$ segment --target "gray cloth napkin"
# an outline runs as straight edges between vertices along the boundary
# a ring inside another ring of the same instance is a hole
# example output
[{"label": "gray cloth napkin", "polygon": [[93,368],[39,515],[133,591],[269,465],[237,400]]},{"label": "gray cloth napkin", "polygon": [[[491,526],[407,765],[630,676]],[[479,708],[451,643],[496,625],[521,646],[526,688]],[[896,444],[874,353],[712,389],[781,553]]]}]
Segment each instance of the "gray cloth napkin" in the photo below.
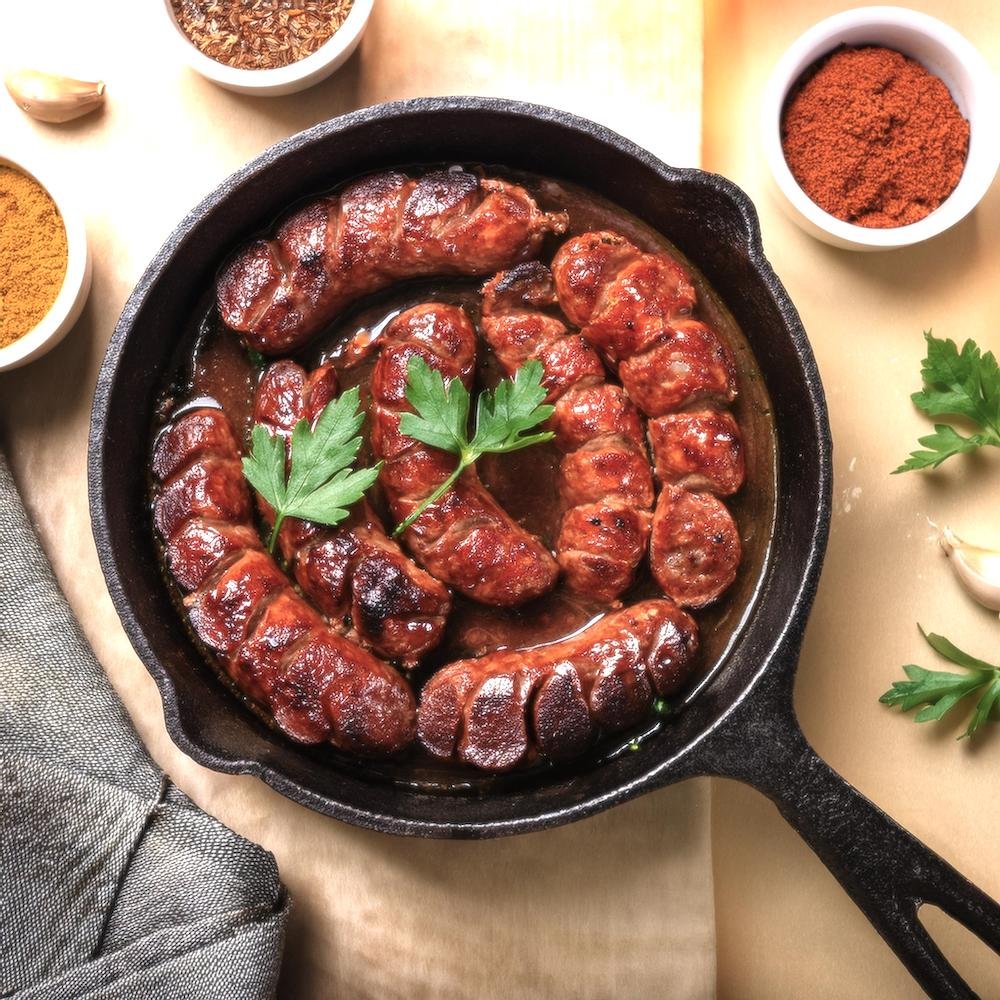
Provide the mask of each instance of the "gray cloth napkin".
[{"label": "gray cloth napkin", "polygon": [[33,999],[149,997],[236,1000],[273,996],[277,982],[288,903],[272,855],[231,832],[193,805],[150,760],[68,607],[30,525],[3,456],[0,451],[0,908],[0,996]]}]

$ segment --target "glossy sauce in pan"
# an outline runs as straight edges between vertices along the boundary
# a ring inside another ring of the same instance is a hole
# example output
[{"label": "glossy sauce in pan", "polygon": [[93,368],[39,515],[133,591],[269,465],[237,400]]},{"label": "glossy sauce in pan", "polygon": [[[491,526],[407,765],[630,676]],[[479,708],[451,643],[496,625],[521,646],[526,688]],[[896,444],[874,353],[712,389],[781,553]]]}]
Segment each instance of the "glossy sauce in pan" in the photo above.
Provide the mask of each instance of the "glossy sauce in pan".
[{"label": "glossy sauce in pan", "polygon": [[[525,186],[546,210],[567,210],[570,220],[568,233],[544,245],[540,258],[546,262],[567,236],[598,228],[618,231],[644,250],[667,250],[692,269],[699,300],[696,314],[718,329],[732,350],[737,366],[739,394],[732,408],[745,438],[746,481],[739,493],[725,500],[739,525],[744,557],[736,581],[715,605],[695,613],[701,632],[700,670],[694,686],[638,731],[608,737],[582,758],[559,768],[570,771],[594,766],[599,760],[624,752],[641,752],[641,745],[686,704],[720,666],[751,610],[764,571],[773,527],[775,496],[775,443],[769,400],[750,348],[729,312],[689,261],[661,235],[615,205],[576,186],[532,175],[489,167],[488,174],[508,177]],[[217,320],[212,289],[208,289],[182,337],[173,382],[163,390],[154,431],[187,407],[214,402],[222,406],[245,439],[249,439],[253,391],[262,368]],[[504,647],[521,647],[559,640],[578,631],[609,610],[558,588],[554,592],[518,609],[489,608],[456,594],[445,640],[411,677],[416,689],[442,664]],[[368,298],[344,313],[294,358],[308,368],[328,359],[335,363],[344,389],[358,384],[365,404],[374,355],[353,367],[343,347],[361,329],[377,333],[402,309],[430,300],[461,304],[478,327],[482,279],[444,279],[402,283]],[[561,514],[557,477],[561,453],[550,443],[502,456],[485,456],[478,464],[479,474],[508,512],[548,544],[554,543]],[[507,775],[487,775],[456,765],[432,761],[415,748],[403,761],[366,761],[320,746],[301,749],[336,766],[424,790],[483,792],[495,787],[514,788],[542,768],[554,768],[544,763]],[[493,386],[503,375],[484,341],[480,341],[477,388]],[[621,599],[626,604],[660,593],[644,563],[635,584]],[[370,498],[391,531],[392,520],[376,487]],[[204,657],[225,683],[233,686],[206,650]],[[165,568],[164,575],[180,609],[180,595]],[[268,725],[274,722],[251,705]],[[359,461],[371,460],[365,450]]]}]

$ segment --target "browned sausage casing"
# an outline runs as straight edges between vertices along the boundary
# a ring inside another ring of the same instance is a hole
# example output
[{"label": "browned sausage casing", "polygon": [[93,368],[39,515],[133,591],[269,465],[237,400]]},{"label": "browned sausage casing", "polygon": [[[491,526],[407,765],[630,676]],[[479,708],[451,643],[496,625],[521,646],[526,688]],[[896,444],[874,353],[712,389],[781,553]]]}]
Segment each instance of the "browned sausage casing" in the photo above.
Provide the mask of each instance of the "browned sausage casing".
[{"label": "browned sausage casing", "polygon": [[578,334],[571,334],[561,320],[545,310],[557,303],[550,271],[539,262],[526,262],[493,277],[483,289],[483,333],[508,375],[533,359],[542,362],[547,399],[556,408],[546,426],[556,434],[555,442],[565,456],[560,466],[560,490],[565,507],[555,551],[567,586],[573,591],[607,603],[615,600],[634,581],[635,571],[646,552],[653,499],[653,482],[639,413],[620,387],[607,381],[604,366],[592,347]]},{"label": "browned sausage casing", "polygon": [[[654,511],[650,550],[650,566],[663,591],[684,607],[700,607],[716,599],[732,584],[741,556],[740,535],[729,511],[713,494],[730,495],[741,487],[745,473],[742,440],[736,420],[717,409],[731,403],[737,393],[735,364],[728,347],[713,328],[692,316],[697,296],[689,273],[667,253],[644,253],[618,233],[603,231],[572,237],[556,253],[552,266],[560,304],[570,320],[580,325],[582,334],[615,367],[629,396],[650,419],[649,432],[658,480],[664,485]],[[707,492],[685,494],[681,487]]]},{"label": "browned sausage casing", "polygon": [[[371,442],[373,451],[384,463],[380,477],[392,515],[401,523],[455,470],[458,456],[424,444],[403,434],[399,429],[402,414],[413,410],[405,397],[409,358],[419,356],[446,380],[456,378],[471,387],[476,354],[476,334],[464,310],[454,305],[431,303],[410,308],[395,318],[383,333],[371,381]],[[500,606],[515,606],[539,596],[555,587],[559,566],[541,542],[506,514],[479,479],[474,469],[469,467],[440,499],[429,506],[403,535],[406,546],[433,576],[478,602]]]},{"label": "browned sausage casing", "polygon": [[565,232],[566,213],[544,213],[524,188],[498,179],[484,178],[458,167],[413,178],[394,171],[370,175],[348,185],[339,194],[316,199],[293,213],[279,227],[273,239],[253,241],[238,251],[222,270],[217,283],[217,303],[222,320],[263,354],[282,354],[300,347],[350,302],[399,280],[437,274],[485,275],[535,255],[545,234]]},{"label": "browned sausage casing", "polygon": [[582,335],[616,367],[626,391],[648,417],[656,417],[704,402],[727,404],[736,397],[735,363],[726,344],[710,326],[692,317],[697,295],[688,272],[667,253],[644,253],[619,234],[603,231],[572,237],[556,252],[552,265],[560,305],[571,322],[580,326]]},{"label": "browned sausage casing", "polygon": [[503,651],[451,664],[434,675],[422,690],[419,708],[419,738],[425,749],[440,759],[459,761],[487,771],[507,771],[539,754],[556,759],[572,758],[585,750],[600,730],[611,732],[623,730],[647,717],[655,695],[669,695],[679,690],[690,676],[699,644],[696,622],[668,599],[653,599],[610,614],[572,638],[527,650]]},{"label": "browned sausage casing", "polygon": [[[365,499],[354,505],[347,520],[332,528],[292,518],[284,520],[277,542],[301,589],[337,629],[346,624],[352,629],[350,636],[382,656],[411,666],[441,641],[451,604],[448,589],[413,562],[385,532],[380,520]],[[270,364],[259,381],[254,400],[254,420],[287,439],[300,419],[314,422],[339,389],[334,367],[326,363],[307,375],[302,367],[287,359]],[[258,504],[267,523],[273,523],[273,511],[259,495]]]},{"label": "browned sausage casing", "polygon": [[415,732],[415,704],[409,685],[396,671],[326,625],[318,613],[291,587],[288,579],[263,548],[252,525],[250,496],[240,465],[240,449],[229,420],[221,410],[204,408],[184,413],[157,438],[152,467],[158,484],[153,507],[154,522],[164,542],[167,567],[186,594],[184,604],[194,633],[215,654],[240,689],[269,710],[281,728],[294,739],[306,743],[328,741],[341,748],[362,754],[381,755],[397,752],[412,742]]},{"label": "browned sausage casing", "polygon": [[690,608],[701,608],[712,602],[731,585],[735,578],[741,557],[741,544],[737,528],[729,511],[716,496],[705,492],[693,492],[666,484],[661,492],[653,518],[650,546],[650,562],[659,584],[679,605]]},{"label": "browned sausage casing", "polygon": [[745,465],[741,435],[737,422],[730,412],[720,410],[697,411],[666,414],[648,422],[648,433],[656,464],[656,473],[660,482],[693,490],[701,490],[727,497],[739,490],[745,478]]}]

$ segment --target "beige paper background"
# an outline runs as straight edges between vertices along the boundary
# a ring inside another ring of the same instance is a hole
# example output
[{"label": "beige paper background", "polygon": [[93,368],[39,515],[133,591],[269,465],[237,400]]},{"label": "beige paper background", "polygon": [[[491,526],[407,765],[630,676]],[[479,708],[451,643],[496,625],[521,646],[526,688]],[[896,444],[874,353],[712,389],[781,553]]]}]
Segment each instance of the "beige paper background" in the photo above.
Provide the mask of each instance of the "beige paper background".
[{"label": "beige paper background", "polygon": [[[744,186],[758,205],[766,251],[798,307],[818,359],[828,399],[834,438],[835,506],[830,543],[819,593],[807,633],[796,690],[796,705],[806,735],[829,762],[884,809],[995,897],[1000,899],[1000,799],[996,794],[1000,763],[1000,733],[990,731],[980,743],[954,742],[963,723],[919,727],[876,702],[908,662],[944,669],[917,633],[916,622],[997,663],[1000,629],[996,616],[973,604],[959,589],[933,539],[928,517],[971,539],[1000,548],[1000,451],[952,461],[935,474],[889,475],[932,424],[909,405],[908,394],[918,389],[924,328],[954,339],[975,338],[984,349],[1000,350],[1000,249],[1000,182],[970,218],[929,244],[884,254],[858,254],[831,248],[805,235],[786,217],[771,194],[758,133],[759,104],[770,69],[796,36],[823,17],[854,5],[817,0],[761,3],[753,0],[715,0],[707,5],[704,163]],[[833,879],[763,798],[730,782],[717,782],[713,799],[713,849],[716,877],[720,996],[749,1000],[784,997],[836,998],[913,997],[922,995]],[[972,39],[994,69],[1000,72],[1000,17],[995,3],[978,0],[923,0],[910,6],[940,17]],[[1000,960],[943,917],[929,922],[945,949],[985,997],[1000,997]]]},{"label": "beige paper background", "polygon": [[391,98],[444,93],[497,94],[551,103],[609,123],[674,163],[697,164],[700,138],[701,6],[681,0],[660,5],[606,2],[470,4],[461,0],[379,0],[361,49],[335,78],[304,94],[269,100],[230,95],[181,67],[158,20],[157,0],[49,0],[42,15],[33,4],[6,5],[0,49],[4,70],[20,63],[108,81],[109,102],[103,114],[59,129],[31,122],[0,98],[0,148],[37,160],[65,179],[87,216],[95,262],[94,288],[82,319],[61,346],[29,368],[0,377],[0,430],[20,487],[68,598],[154,757],[199,805],[274,852],[295,901],[281,986],[283,996],[313,998],[626,997],[660,993],[668,983],[672,997],[705,997],[715,989],[714,929],[708,783],[690,782],[566,829],[483,844],[404,841],[349,828],[286,801],[255,780],[218,775],[197,766],[169,743],[157,691],[123,635],[105,590],[90,535],[85,482],[85,452],[90,399],[105,344],[132,285],[176,222],[226,175],[276,140],[346,110]]}]

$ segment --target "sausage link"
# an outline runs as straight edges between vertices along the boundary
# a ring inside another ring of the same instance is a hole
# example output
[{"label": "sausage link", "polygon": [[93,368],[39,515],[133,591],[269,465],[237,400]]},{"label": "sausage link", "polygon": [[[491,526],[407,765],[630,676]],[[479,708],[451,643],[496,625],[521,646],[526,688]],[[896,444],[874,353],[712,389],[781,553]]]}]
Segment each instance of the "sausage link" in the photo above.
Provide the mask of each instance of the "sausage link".
[{"label": "sausage link", "polygon": [[508,375],[532,359],[542,362],[548,402],[554,404],[554,412],[547,424],[564,456],[560,469],[560,491],[565,508],[556,545],[556,555],[569,589],[611,603],[634,582],[636,568],[647,550],[653,495],[653,483],[639,413],[620,387],[606,381],[604,365],[592,347],[578,334],[571,334],[561,320],[547,311],[557,303],[551,272],[539,262],[528,262],[496,275],[483,288],[483,333]]},{"label": "sausage link", "polygon": [[699,643],[696,622],[669,599],[648,600],[610,614],[570,639],[526,650],[503,651],[453,663],[435,674],[422,689],[418,714],[418,732],[421,743],[436,758],[462,762],[487,771],[507,771],[539,755],[564,760],[583,753],[600,731],[615,732],[636,724],[648,715],[654,695],[669,695],[682,688],[692,672]]},{"label": "sausage link", "polygon": [[685,608],[701,608],[716,600],[734,581],[741,558],[741,544],[738,530],[730,512],[718,498],[709,493],[698,493],[668,485],[662,490],[654,513],[650,546],[650,562],[656,579],[666,594]]},{"label": "sausage link", "polygon": [[[447,588],[411,560],[386,534],[382,523],[365,499],[354,506],[345,522],[332,528],[291,518],[284,520],[277,543],[299,586],[335,628],[348,624],[351,636],[379,655],[411,667],[441,642],[452,602]],[[314,422],[339,390],[334,368],[326,363],[308,374],[301,366],[289,360],[279,360],[266,369],[255,392],[254,420],[287,439],[300,419]],[[266,523],[273,524],[273,511],[259,495],[258,505]]]},{"label": "sausage link", "polygon": [[615,364],[646,350],[672,329],[673,321],[690,317],[696,302],[696,292],[689,275],[681,265],[666,253],[644,253],[620,234],[607,230],[573,236],[560,247],[553,259],[552,268],[560,305],[569,320],[580,327],[585,337]]},{"label": "sausage link", "polygon": [[428,275],[484,275],[535,255],[546,234],[566,231],[566,213],[544,213],[524,188],[455,167],[414,178],[393,171],[370,175],[350,184],[337,195],[319,198],[297,210],[279,226],[273,240],[258,239],[241,248],[223,268],[216,284],[217,305],[224,323],[264,354],[284,354],[301,346],[350,302],[399,280]]},{"label": "sausage link", "polygon": [[[412,410],[405,397],[409,358],[419,356],[446,379],[459,378],[467,387],[471,386],[476,354],[476,334],[465,312],[457,306],[433,303],[414,307],[396,317],[384,331],[372,377],[371,442],[374,453],[384,462],[380,477],[392,515],[401,523],[452,473],[458,461],[455,455],[411,439],[400,431],[401,415]],[[520,605],[554,588],[559,568],[546,548],[502,509],[479,479],[474,469],[469,467],[440,499],[430,505],[404,533],[406,546],[433,576],[480,603],[502,606]]]},{"label": "sausage link", "polygon": [[738,491],[744,481],[745,469],[742,439],[737,422],[730,412],[716,410],[664,414],[648,422],[648,432],[656,463],[656,474],[660,482],[693,490],[703,490],[722,496],[728,496]]},{"label": "sausage link", "polygon": [[[739,533],[727,508],[712,493],[727,497],[739,489],[745,476],[742,437],[735,419],[717,409],[732,403],[737,393],[735,364],[729,349],[715,330],[692,315],[698,299],[689,273],[667,253],[644,253],[616,232],[593,232],[571,238],[557,251],[552,266],[559,302],[569,319],[580,325],[582,335],[615,367],[628,395],[650,420],[648,431],[658,480],[663,484],[653,517],[650,550],[651,570],[665,593],[684,607],[700,607],[719,597],[733,581],[741,556]],[[682,488],[709,492],[687,493]]]},{"label": "sausage link", "polygon": [[567,317],[581,328],[581,334],[615,366],[626,390],[646,416],[657,417],[705,400],[729,404],[736,396],[735,364],[727,346],[710,326],[692,317],[697,295],[688,272],[667,253],[644,253],[616,232],[593,232],[570,238],[557,252],[551,264],[560,305]]},{"label": "sausage link", "polygon": [[249,492],[241,472],[239,447],[228,419],[221,410],[202,408],[183,414],[157,438],[152,465],[157,484],[153,507],[153,521],[163,538],[168,568],[185,594],[184,603],[193,632],[214,653],[241,691],[270,710],[280,727],[292,738],[308,744],[327,740],[345,750],[374,755],[392,754],[411,743],[415,733],[415,704],[409,685],[394,669],[328,627],[316,611],[291,587],[289,581],[262,546],[251,522]]}]

